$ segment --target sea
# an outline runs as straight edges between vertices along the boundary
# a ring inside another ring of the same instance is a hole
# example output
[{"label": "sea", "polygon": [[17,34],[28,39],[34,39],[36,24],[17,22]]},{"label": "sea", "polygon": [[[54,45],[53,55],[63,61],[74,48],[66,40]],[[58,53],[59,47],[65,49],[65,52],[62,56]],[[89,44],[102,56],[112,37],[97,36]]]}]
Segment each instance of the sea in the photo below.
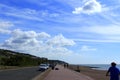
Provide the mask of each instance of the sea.
[{"label": "sea", "polygon": [[[83,64],[80,66],[87,66],[93,69],[100,70],[108,70],[111,65],[109,64]],[[120,64],[117,64],[116,66],[120,71]]]}]

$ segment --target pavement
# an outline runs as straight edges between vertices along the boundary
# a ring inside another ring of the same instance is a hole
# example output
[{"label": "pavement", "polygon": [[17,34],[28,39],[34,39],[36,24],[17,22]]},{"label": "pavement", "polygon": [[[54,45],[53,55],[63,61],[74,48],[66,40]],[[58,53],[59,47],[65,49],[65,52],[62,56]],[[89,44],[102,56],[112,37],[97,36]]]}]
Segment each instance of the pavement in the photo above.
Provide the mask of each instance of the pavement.
[{"label": "pavement", "polygon": [[58,65],[55,67],[60,69],[58,70],[51,70],[51,72],[43,79],[46,80],[95,80],[90,77],[82,74],[69,69],[62,67],[64,66]]}]

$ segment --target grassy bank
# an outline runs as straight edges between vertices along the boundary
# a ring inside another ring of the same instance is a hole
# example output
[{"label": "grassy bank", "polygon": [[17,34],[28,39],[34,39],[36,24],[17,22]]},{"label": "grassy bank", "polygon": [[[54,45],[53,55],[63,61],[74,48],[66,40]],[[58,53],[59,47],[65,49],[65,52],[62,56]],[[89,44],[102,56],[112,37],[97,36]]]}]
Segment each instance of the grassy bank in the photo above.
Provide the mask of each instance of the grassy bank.
[{"label": "grassy bank", "polygon": [[38,66],[21,66],[23,67],[15,66],[1,66],[0,64],[0,70],[7,70],[18,69],[27,68],[36,67]]},{"label": "grassy bank", "polygon": [[[69,68],[71,69],[79,72],[80,70],[80,73],[84,74],[91,77],[92,78],[96,80],[110,80],[108,79],[110,78],[105,76],[106,72],[107,71],[101,70],[95,70],[85,66],[79,66],[79,67],[75,65],[70,65]],[[79,70],[78,71],[78,69],[79,69]]]},{"label": "grassy bank", "polygon": [[16,69],[21,67],[13,66],[1,66],[0,64],[0,70],[11,69]]}]

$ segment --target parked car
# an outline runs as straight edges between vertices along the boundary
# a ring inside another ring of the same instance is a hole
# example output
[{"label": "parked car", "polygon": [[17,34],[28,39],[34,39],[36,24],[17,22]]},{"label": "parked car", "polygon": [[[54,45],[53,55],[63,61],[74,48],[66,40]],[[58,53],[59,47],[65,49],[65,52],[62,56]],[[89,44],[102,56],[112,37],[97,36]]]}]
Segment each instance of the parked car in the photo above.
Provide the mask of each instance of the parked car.
[{"label": "parked car", "polygon": [[40,64],[39,69],[40,71],[44,71],[49,68],[49,65],[45,64]]}]

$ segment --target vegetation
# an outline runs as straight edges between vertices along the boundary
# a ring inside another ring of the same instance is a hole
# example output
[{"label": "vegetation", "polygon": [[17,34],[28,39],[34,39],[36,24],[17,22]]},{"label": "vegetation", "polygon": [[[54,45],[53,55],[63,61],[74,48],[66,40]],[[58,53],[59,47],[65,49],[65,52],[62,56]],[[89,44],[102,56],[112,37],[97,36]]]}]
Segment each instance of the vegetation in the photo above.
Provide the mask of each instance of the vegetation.
[{"label": "vegetation", "polygon": [[46,58],[42,58],[38,57],[28,54],[15,52],[13,51],[0,49],[0,65],[9,66],[35,66],[41,64],[39,63],[43,63],[48,62],[48,59]]},{"label": "vegetation", "polygon": [[64,64],[65,62],[64,61],[56,60],[48,60],[47,58],[41,57],[42,58],[28,54],[16,52],[9,50],[0,49],[0,65],[3,66],[17,66],[21,67],[22,66],[37,66],[42,63],[58,64]]}]

